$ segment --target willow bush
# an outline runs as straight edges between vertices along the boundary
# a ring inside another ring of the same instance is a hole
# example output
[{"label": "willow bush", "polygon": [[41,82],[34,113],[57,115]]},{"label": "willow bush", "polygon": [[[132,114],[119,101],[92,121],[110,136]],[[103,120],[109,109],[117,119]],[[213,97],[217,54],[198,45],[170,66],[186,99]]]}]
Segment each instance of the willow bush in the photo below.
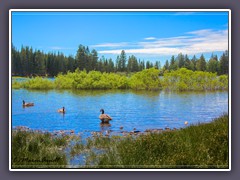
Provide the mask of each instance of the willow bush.
[{"label": "willow bush", "polygon": [[146,90],[158,90],[162,89],[174,91],[197,91],[228,90],[228,75],[223,75],[219,76],[215,73],[199,71],[192,71],[185,68],[182,68],[175,71],[166,71],[161,79],[159,75],[160,71],[154,68],[150,68],[130,75],[115,73],[102,73],[98,71],[91,71],[87,72],[86,70],[81,71],[77,69],[73,72],[68,72],[65,74],[58,74],[58,75],[53,82],[45,78],[40,77],[32,78],[23,82],[19,82],[13,81],[12,87],[16,89],[18,88],[37,89],[101,89],[123,89]]},{"label": "willow bush", "polygon": [[163,88],[168,90],[181,91],[189,91],[197,90],[201,91],[210,90],[227,90],[228,88],[228,76],[226,75],[217,76],[217,74],[215,73],[199,71],[192,71],[185,68],[182,68],[175,71],[172,71],[164,73],[163,84]]},{"label": "willow bush", "polygon": [[130,77],[130,83],[129,81],[130,87],[131,89],[140,90],[140,89],[151,90],[157,90],[161,88],[161,82],[159,76],[160,71],[154,68],[149,68],[151,69],[146,69],[140,72],[135,73],[135,74]]},{"label": "willow bush", "polygon": [[54,83],[51,81],[45,78],[39,77],[35,77],[23,82],[21,82],[21,86],[22,88],[31,89],[53,89],[54,87]]}]

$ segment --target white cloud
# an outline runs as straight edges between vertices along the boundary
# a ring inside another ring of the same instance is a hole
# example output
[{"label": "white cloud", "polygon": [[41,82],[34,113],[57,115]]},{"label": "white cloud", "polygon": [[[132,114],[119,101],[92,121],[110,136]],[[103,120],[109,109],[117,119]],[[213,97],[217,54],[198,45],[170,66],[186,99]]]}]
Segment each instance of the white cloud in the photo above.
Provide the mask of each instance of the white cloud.
[{"label": "white cloud", "polygon": [[155,40],[157,38],[153,37],[146,37],[148,38],[144,38],[144,40]]},{"label": "white cloud", "polygon": [[[174,55],[180,53],[182,53],[190,55],[202,53],[215,52],[220,51],[224,51],[228,49],[228,30],[221,30],[203,29],[196,31],[188,32],[183,36],[172,37],[166,38],[156,38],[151,41],[146,41],[135,43],[114,43],[111,47],[122,47],[117,49],[106,49],[98,51],[101,54],[120,54],[121,50],[124,49],[126,53],[133,54],[138,54],[153,55],[151,54],[160,55]],[[103,45],[97,47],[108,47]],[[147,37],[145,40],[149,40]]]}]

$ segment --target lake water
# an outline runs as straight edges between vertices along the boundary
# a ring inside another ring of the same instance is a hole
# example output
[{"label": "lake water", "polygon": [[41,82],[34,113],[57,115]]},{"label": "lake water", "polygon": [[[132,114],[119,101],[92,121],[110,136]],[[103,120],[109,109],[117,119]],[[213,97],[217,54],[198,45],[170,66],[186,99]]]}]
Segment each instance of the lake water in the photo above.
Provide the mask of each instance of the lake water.
[{"label": "lake water", "polygon": [[[124,131],[131,131],[135,128],[141,132],[147,129],[166,128],[164,127],[175,128],[180,128],[185,127],[184,123],[186,120],[190,124],[196,124],[200,122],[208,122],[217,117],[228,112],[228,92],[186,92],[182,93],[158,91],[157,92],[143,91],[119,90],[115,90],[103,91],[99,90],[89,91],[58,91],[54,90],[46,91],[31,91],[23,89],[13,90],[12,91],[12,127],[21,126],[28,126],[30,129],[48,131],[52,132],[62,130],[73,130],[77,133],[96,131],[104,131],[108,129],[114,132],[119,132],[122,125]],[[108,127],[101,127],[99,117],[101,108],[105,109],[105,113],[110,115],[113,119]],[[35,106],[22,108],[22,100],[29,102],[34,102]],[[66,110],[66,115],[59,114],[56,110],[64,106]]]}]

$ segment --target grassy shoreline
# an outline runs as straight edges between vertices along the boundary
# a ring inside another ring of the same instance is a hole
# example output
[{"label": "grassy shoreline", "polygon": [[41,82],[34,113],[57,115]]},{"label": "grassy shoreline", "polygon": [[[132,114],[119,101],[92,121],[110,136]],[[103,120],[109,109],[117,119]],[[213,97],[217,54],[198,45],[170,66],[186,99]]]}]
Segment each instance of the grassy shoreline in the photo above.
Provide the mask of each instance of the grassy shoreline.
[{"label": "grassy shoreline", "polygon": [[228,149],[229,145],[228,136],[228,115],[224,115],[208,123],[192,125],[182,129],[166,130],[160,132],[152,131],[141,133],[130,133],[125,136],[113,136],[98,134],[93,134],[92,138],[87,138],[85,143],[80,136],[72,134],[64,134],[56,136],[50,133],[44,133],[22,129],[12,131],[12,162],[13,168],[65,168],[70,166],[68,157],[72,159],[75,157],[81,157],[86,160],[73,167],[80,168],[167,168],[228,168],[229,154]]}]

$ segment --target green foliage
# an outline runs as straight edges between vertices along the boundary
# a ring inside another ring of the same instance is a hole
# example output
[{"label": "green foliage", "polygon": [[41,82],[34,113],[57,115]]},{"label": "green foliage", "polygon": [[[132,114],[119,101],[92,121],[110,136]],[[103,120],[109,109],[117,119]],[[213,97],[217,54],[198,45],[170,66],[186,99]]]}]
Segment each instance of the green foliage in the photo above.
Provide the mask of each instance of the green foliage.
[{"label": "green foliage", "polygon": [[49,133],[42,133],[23,131],[13,131],[12,136],[12,167],[15,168],[66,168],[67,162],[66,154],[61,150],[66,147],[67,143],[67,137],[54,137]]},{"label": "green foliage", "polygon": [[53,82],[45,78],[38,77],[29,79],[21,82],[13,81],[12,87],[16,89],[18,88],[37,89],[54,89],[52,88],[61,89],[123,89],[146,90],[157,90],[162,89],[176,91],[192,91],[221,90],[228,90],[228,75],[223,75],[219,76],[215,73],[199,71],[194,71],[183,68],[179,69],[175,71],[165,71],[163,78],[159,78],[160,70],[153,68],[143,70],[139,72],[133,74],[119,73],[110,73],[95,71],[91,71],[87,72],[86,70],[81,71],[77,68],[74,72],[68,72],[64,75],[59,73]]},{"label": "green foliage", "polygon": [[151,69],[146,69],[140,72],[138,72],[131,76],[129,84],[130,86],[130,88],[137,90],[143,89],[148,90],[157,90],[161,88],[161,82],[159,76],[160,71],[159,70],[154,68],[149,68]]},{"label": "green foliage", "polygon": [[45,78],[39,77],[35,77],[23,82],[21,82],[21,86],[24,88],[29,89],[53,89],[54,87],[54,83],[49,80]]},{"label": "green foliage", "polygon": [[172,56],[170,61],[170,65],[169,66],[169,61],[167,59],[163,68],[163,71],[167,71],[176,70],[182,68],[186,68],[193,71],[206,71],[214,73],[216,73],[219,75],[228,74],[229,64],[229,62],[228,51],[225,51],[222,56],[221,55],[219,62],[217,56],[212,54],[211,59],[210,57],[209,61],[206,61],[204,55],[202,54],[198,60],[195,55],[193,56],[191,60],[189,59],[187,53],[185,56],[181,53],[175,58],[176,57]]},{"label": "green foliage", "polygon": [[98,71],[91,71],[88,73],[85,71],[79,71],[79,69],[78,69],[73,73],[69,72],[65,75],[59,74],[56,78],[55,82],[56,86],[56,88],[63,89],[71,89],[69,88],[76,89],[124,89],[128,88],[128,80],[126,76],[121,75],[113,73],[102,73]]},{"label": "green foliage", "polygon": [[59,75],[55,78],[54,84],[55,82],[55,87],[58,89],[71,89],[72,87],[73,81],[74,81],[73,77],[73,73],[69,72],[65,75],[61,74],[57,74]]},{"label": "green foliage", "polygon": [[207,72],[199,71],[192,71],[185,68],[181,68],[176,71],[173,71],[164,73],[163,83],[163,88],[168,90],[179,91],[191,91],[198,90],[196,91],[215,90],[227,90],[228,88],[228,79],[226,75],[221,75],[223,76],[218,77],[216,73]]},{"label": "green foliage", "polygon": [[228,76],[226,75],[221,75],[220,77],[219,75],[218,82],[219,83],[217,83],[219,87],[219,89],[225,90],[228,89]]},{"label": "green foliage", "polygon": [[196,66],[197,71],[205,71],[207,67],[205,66],[207,66],[206,61],[203,55],[204,54],[201,55],[199,60],[198,61],[197,59]]},{"label": "green foliage", "polygon": [[219,75],[225,74],[229,74],[228,73],[229,62],[228,51],[225,51],[221,57],[220,56],[219,67]]},{"label": "green foliage", "polygon": [[12,83],[12,88],[14,89],[18,89],[22,88],[22,84],[20,82],[14,81]]}]

